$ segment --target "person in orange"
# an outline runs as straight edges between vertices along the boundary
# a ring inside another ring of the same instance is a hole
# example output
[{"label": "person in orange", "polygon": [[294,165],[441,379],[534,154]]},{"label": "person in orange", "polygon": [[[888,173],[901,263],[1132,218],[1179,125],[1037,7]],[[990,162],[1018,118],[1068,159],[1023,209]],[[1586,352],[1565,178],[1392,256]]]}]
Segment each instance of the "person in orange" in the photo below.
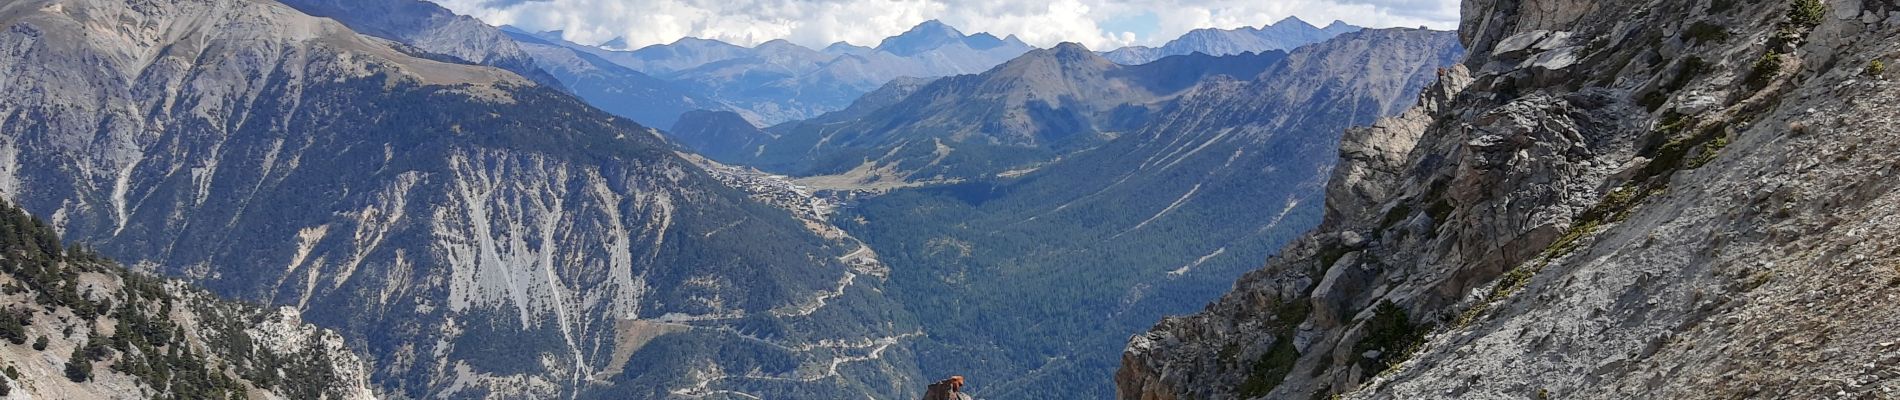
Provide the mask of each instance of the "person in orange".
[{"label": "person in orange", "polygon": [[928,389],[923,400],[973,400],[970,396],[962,392],[961,389],[964,385],[964,378],[961,376],[953,376],[947,379],[929,385]]}]

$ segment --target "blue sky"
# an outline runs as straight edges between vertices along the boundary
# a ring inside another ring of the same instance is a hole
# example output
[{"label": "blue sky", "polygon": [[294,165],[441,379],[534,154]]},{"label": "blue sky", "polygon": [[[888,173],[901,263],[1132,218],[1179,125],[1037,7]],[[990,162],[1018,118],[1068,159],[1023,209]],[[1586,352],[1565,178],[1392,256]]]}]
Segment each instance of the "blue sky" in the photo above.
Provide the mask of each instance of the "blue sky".
[{"label": "blue sky", "polygon": [[814,48],[838,41],[874,46],[879,39],[900,33],[925,20],[938,19],[967,33],[988,32],[1001,36],[1014,34],[1032,45],[1047,46],[1068,40],[1103,50],[1129,45],[1158,45],[1196,28],[1231,28],[1266,25],[1293,15],[1322,27],[1334,19],[1369,27],[1416,26],[1450,29],[1457,25],[1457,0],[915,0],[434,0],[448,8],[497,25],[513,25],[532,30],[563,30],[569,40],[592,45],[623,37],[631,47],[670,42],[686,36],[717,39],[746,46],[780,38]]}]

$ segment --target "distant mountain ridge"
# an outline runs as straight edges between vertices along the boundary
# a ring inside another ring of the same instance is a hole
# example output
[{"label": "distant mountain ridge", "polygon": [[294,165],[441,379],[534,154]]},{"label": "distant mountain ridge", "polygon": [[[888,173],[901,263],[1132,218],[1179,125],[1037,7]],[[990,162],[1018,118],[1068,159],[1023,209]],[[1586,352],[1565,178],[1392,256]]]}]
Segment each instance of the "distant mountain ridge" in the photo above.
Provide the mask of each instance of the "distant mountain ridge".
[{"label": "distant mountain ridge", "polygon": [[[899,77],[941,77],[981,72],[1035,48],[1012,35],[1001,38],[985,33],[967,35],[941,21],[930,20],[870,48],[838,42],[816,51],[781,39],[746,47],[709,39],[687,37],[668,44],[652,45],[629,51],[550,40],[634,70],[671,82],[676,86],[726,104],[757,125],[770,125],[809,118],[845,108],[859,97]],[[558,39],[562,32],[552,31],[534,34],[547,39]]]},{"label": "distant mountain ridge", "polygon": [[682,112],[700,109],[724,110],[729,106],[638,72],[509,27],[493,27],[473,18],[456,14],[436,4],[419,0],[282,0],[285,4],[311,15],[332,18],[358,32],[411,46],[420,51],[504,69],[550,87],[568,90],[597,108],[650,126],[670,126]]},{"label": "distant mountain ridge", "polygon": [[1060,157],[1064,154],[1097,145],[1146,122],[1156,109],[1212,74],[1248,80],[1286,57],[1285,51],[1218,57],[1201,54],[1171,57],[1167,61],[1135,66],[1115,64],[1076,43],[1064,43],[1051,48],[1032,51],[980,74],[951,76],[910,88],[896,88],[882,97],[852,105],[853,115],[831,115],[767,128],[778,136],[747,151],[713,148],[694,149],[707,154],[737,156],[727,160],[796,176],[835,175],[857,182],[918,182],[965,179],[986,176]]},{"label": "distant mountain ridge", "polygon": [[532,56],[537,66],[568,86],[571,92],[595,107],[652,126],[669,126],[675,123],[681,114],[697,110],[728,110],[730,106],[688,90],[682,89],[671,83],[611,62],[593,54],[576,50],[567,44],[507,27],[500,28],[523,50]]},{"label": "distant mountain ridge", "polygon": [[1128,65],[1145,64],[1168,56],[1201,53],[1218,56],[1275,50],[1290,50],[1307,44],[1318,43],[1342,34],[1363,29],[1340,21],[1335,21],[1323,28],[1312,25],[1296,17],[1289,17],[1278,22],[1257,28],[1247,27],[1232,29],[1203,28],[1193,30],[1159,47],[1133,46],[1121,48],[1103,53],[1103,57],[1120,64]]}]

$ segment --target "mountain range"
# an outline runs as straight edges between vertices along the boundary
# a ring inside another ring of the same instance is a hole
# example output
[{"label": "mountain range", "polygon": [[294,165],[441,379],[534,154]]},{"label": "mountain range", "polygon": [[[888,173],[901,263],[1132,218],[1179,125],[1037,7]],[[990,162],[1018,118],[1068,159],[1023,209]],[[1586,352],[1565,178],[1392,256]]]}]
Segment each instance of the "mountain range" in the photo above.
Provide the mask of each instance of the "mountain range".
[{"label": "mountain range", "polygon": [[8,122],[0,126],[0,192],[73,242],[86,243],[139,269],[188,280],[222,296],[291,307],[306,321],[335,331],[367,361],[369,384],[390,397],[687,397],[734,392],[776,397],[901,397],[922,384],[904,342],[918,335],[914,320],[877,290],[882,272],[871,252],[807,216],[762,203],[673,149],[656,131],[595,109],[568,93],[506,70],[421,51],[417,45],[366,35],[279,3],[244,0],[172,0],[137,6],[106,0],[37,0],[2,5],[0,42],[15,50],[0,56],[0,112]]},{"label": "mountain range", "polygon": [[747,399],[914,398],[938,378],[962,376],[966,393],[987,399],[1518,398],[1881,398],[1900,389],[1896,360],[1895,169],[1891,63],[1900,50],[1900,8],[1874,2],[1534,1],[1463,4],[1459,32],[1283,21],[1260,28],[1198,30],[1160,47],[1097,52],[1072,42],[1044,48],[929,21],[868,48],[840,42],[817,50],[778,40],[747,47],[693,38],[638,49],[567,42],[561,33],[498,27],[416,0],[20,0],[0,4],[0,394],[3,398],[573,398]]},{"label": "mountain range", "polygon": [[[985,170],[958,176],[956,183],[906,187],[859,198],[838,218],[841,226],[874,247],[893,271],[888,293],[919,315],[927,336],[917,345],[925,376],[962,375],[984,384],[974,394],[995,399],[1098,398],[1114,394],[1108,378],[1117,364],[1114,349],[1161,317],[1194,311],[1277,248],[1318,222],[1325,174],[1335,158],[1339,131],[1405,110],[1417,93],[1462,54],[1452,32],[1409,29],[1359,31],[1285,53],[1221,57],[1181,56],[1137,67],[1120,67],[1074,44],[1030,54],[981,76],[943,78],[877,115],[912,115],[911,109],[957,110],[969,106],[989,107],[991,119],[1010,121],[985,99],[1059,98],[1070,103],[1031,113],[1031,120],[1063,111],[1077,111],[1061,121],[1113,121],[1123,126],[1048,149],[1065,150],[1025,166],[1006,166],[971,143],[1032,142],[1050,135],[975,136],[924,136],[927,129],[883,131],[911,137],[868,150],[869,154],[902,154],[893,148],[941,137],[933,162]],[[1002,92],[960,99],[932,89],[990,86]],[[995,84],[1001,76],[1037,76],[1042,81]],[[1124,88],[1122,93],[1066,91]],[[1108,107],[1075,102],[1076,98],[1102,101]],[[908,120],[945,120],[948,113]],[[905,170],[901,161],[883,170]],[[1193,84],[1176,80],[1201,75]]]},{"label": "mountain range", "polygon": [[[1141,66],[1118,66],[1075,44],[1031,52],[1013,38],[966,35],[934,22],[870,48],[831,46],[841,59],[899,60],[951,72],[988,71],[937,79],[891,75],[846,106],[778,132],[755,128],[741,110],[687,110],[716,100],[692,97],[690,89],[620,64],[608,56],[538,35],[481,25],[422,2],[172,0],[139,7],[103,0],[37,0],[4,5],[7,80],[0,97],[0,155],[0,194],[66,237],[149,273],[180,278],[221,296],[285,307],[276,320],[331,329],[330,359],[362,362],[318,364],[329,375],[362,377],[319,389],[302,381],[283,389],[405,397],[906,397],[951,366],[985,367],[999,374],[1031,371],[1027,353],[1077,359],[1037,380],[982,376],[1021,393],[1060,394],[1061,383],[1090,379],[1072,393],[1104,394],[1111,360],[1084,352],[1126,332],[1075,330],[1073,322],[1048,327],[1087,340],[1018,353],[978,343],[1028,343],[1034,336],[963,331],[950,324],[973,315],[936,309],[962,295],[998,297],[970,304],[970,311],[1066,305],[1063,313],[1013,316],[980,327],[1033,333],[1024,317],[1072,319],[1109,309],[1080,299],[1168,275],[1153,264],[1104,271],[1105,286],[1053,288],[1062,296],[1022,296],[1021,287],[981,278],[990,289],[932,284],[950,272],[913,245],[956,236],[938,215],[909,213],[910,201],[963,201],[966,190],[1008,187],[1019,196],[989,195],[998,206],[1068,198],[1077,205],[1116,203],[1155,214],[1118,243],[1144,241],[1158,229],[1198,221],[1202,207],[1229,207],[1232,203],[1193,201],[1195,192],[1150,186],[1165,175],[1130,169],[1119,184],[1076,179],[1112,160],[1078,154],[1119,152],[1175,161],[1159,172],[1219,175],[1233,172],[1179,150],[1287,142],[1285,154],[1327,153],[1330,127],[1246,119],[1330,104],[1389,104],[1418,85],[1313,65],[1358,65],[1328,58],[1394,59],[1410,77],[1453,52],[1440,32],[1397,32],[1342,41],[1344,52],[1180,56]],[[911,127],[851,142],[845,150],[893,149],[922,140],[943,140],[966,168],[931,170],[893,159],[910,177],[954,175],[966,183],[839,201],[790,180],[719,162],[744,162],[743,149],[817,131],[797,127],[825,121],[860,127],[874,121]],[[1225,260],[1189,246],[1155,255],[1161,264],[1206,264],[1182,278],[1181,295],[1135,301],[1123,320],[1147,320],[1213,293],[1204,283],[1232,279]],[[1251,83],[1276,77],[1328,78],[1352,88],[1272,104],[1241,101]],[[795,65],[811,53],[778,43],[748,49],[759,53],[671,72],[675,78],[744,65]],[[985,260],[1021,259],[1051,273],[1074,273],[1079,265],[992,244],[1001,237],[964,237]],[[1200,126],[1164,127],[1206,110],[1226,110],[1209,125],[1282,127],[1290,133],[1200,136]],[[1056,223],[1022,225],[1017,232],[1048,236],[1088,229],[1063,210],[1009,207],[994,215],[1045,213]],[[665,118],[649,110],[682,110],[681,133],[707,133],[705,142],[678,141],[617,114]],[[1300,228],[1302,210],[1286,221],[1235,228],[1266,244]],[[1022,55],[994,66],[920,60],[1006,52]],[[1011,146],[1035,151],[1033,161],[995,156],[983,146]],[[128,365],[129,349],[90,357],[106,365]],[[715,162],[682,148],[734,148]],[[1101,250],[1078,241],[1051,247],[1060,254]],[[912,234],[882,224],[906,220],[930,224]],[[901,271],[885,261],[880,244],[906,261]],[[943,133],[965,122],[999,129]],[[109,34],[79,34],[101,26],[129,26]],[[1219,164],[1240,169],[1274,156]],[[1285,161],[1286,172],[1324,167]],[[244,357],[219,355],[249,374]],[[1391,110],[1377,106],[1361,110],[1368,119]],[[1244,259],[1259,245],[1227,250]],[[285,384],[245,377],[256,388]],[[70,337],[53,348],[85,348]],[[1345,126],[1351,117],[1310,120]],[[1231,106],[1190,106],[1185,98]],[[160,384],[128,378],[132,389]]]},{"label": "mountain range", "polygon": [[1031,166],[1104,143],[1118,135],[1147,123],[1154,112],[1212,75],[1249,79],[1287,57],[1283,51],[1218,58],[1202,54],[1177,57],[1141,66],[1119,66],[1074,43],[1064,43],[1053,48],[1033,51],[983,73],[937,79],[927,83],[897,84],[868,95],[843,112],[767,128],[772,138],[745,149],[694,148],[703,154],[739,154],[727,161],[797,176],[827,176],[838,184],[908,184],[951,181],[983,177]]},{"label": "mountain range", "polygon": [[722,101],[757,125],[768,125],[809,118],[842,108],[860,96],[900,77],[936,77],[980,72],[1033,49],[1013,36],[1001,38],[985,33],[969,35],[933,19],[920,24],[903,33],[883,40],[877,47],[868,48],[839,43],[817,51],[782,40],[769,41],[750,48],[707,39],[690,38],[629,51],[582,45],[559,40],[559,32],[544,32],[540,36],[631,69],[663,79],[689,91]]},{"label": "mountain range", "polygon": [[1144,64],[1170,56],[1199,53],[1217,56],[1233,55],[1250,52],[1263,52],[1275,50],[1288,51],[1304,45],[1321,42],[1344,33],[1363,29],[1337,20],[1323,28],[1314,26],[1296,17],[1289,17],[1278,22],[1257,28],[1247,27],[1232,29],[1201,28],[1193,30],[1158,47],[1136,46],[1125,47],[1102,53],[1103,57],[1119,64],[1130,65]]}]

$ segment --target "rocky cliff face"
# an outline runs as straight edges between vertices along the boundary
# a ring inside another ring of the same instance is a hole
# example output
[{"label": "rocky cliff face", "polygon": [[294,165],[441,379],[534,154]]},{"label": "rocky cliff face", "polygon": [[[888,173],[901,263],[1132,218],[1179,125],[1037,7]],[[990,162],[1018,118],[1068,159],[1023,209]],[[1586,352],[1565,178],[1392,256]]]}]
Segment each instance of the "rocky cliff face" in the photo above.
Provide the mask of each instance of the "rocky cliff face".
[{"label": "rocky cliff face", "polygon": [[1130,341],[1116,382],[1124,399],[1302,398],[1340,394],[1356,398],[1795,398],[1888,396],[1899,390],[1891,332],[1900,321],[1891,248],[1897,237],[1886,221],[1895,208],[1892,101],[1899,89],[1883,69],[1900,51],[1900,8],[1890,2],[1571,1],[1536,0],[1516,2],[1465,2],[1460,35],[1471,51],[1462,68],[1448,71],[1410,113],[1349,133],[1328,191],[1326,221],[1199,314],[1166,320]]},{"label": "rocky cliff face", "polygon": [[336,333],[303,323],[293,308],[268,309],[224,300],[188,285],[125,270],[81,246],[65,247],[49,226],[6,203],[0,203],[0,262],[0,353],[6,374],[0,378],[0,395],[9,398],[82,398],[105,399],[167,398],[235,398],[290,399],[299,398],[374,399],[367,368]]},{"label": "rocky cliff face", "polygon": [[388,393],[412,397],[899,397],[923,387],[903,343],[916,337],[915,323],[880,294],[877,270],[858,247],[724,184],[676,154],[654,131],[600,112],[567,95],[500,69],[413,56],[392,42],[357,34],[342,25],[277,3],[242,0],[171,0],[131,4],[108,0],[36,0],[0,4],[0,151],[0,192],[63,232],[142,269],[188,278],[222,295],[294,307],[307,321],[335,329],[372,360],[372,382]]}]

